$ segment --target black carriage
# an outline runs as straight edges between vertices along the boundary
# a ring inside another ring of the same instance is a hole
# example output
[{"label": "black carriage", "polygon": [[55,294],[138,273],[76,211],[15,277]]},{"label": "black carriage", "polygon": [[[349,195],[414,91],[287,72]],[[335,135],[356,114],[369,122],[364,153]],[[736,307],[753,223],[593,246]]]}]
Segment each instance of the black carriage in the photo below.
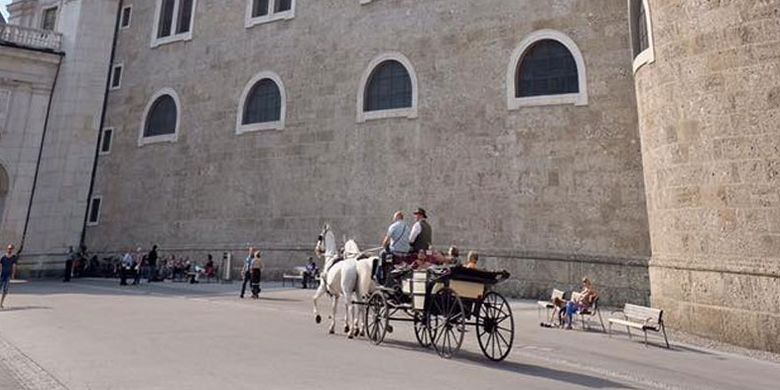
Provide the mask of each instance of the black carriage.
[{"label": "black carriage", "polygon": [[493,286],[507,279],[510,275],[506,271],[494,272],[459,267],[431,268],[424,270],[396,270],[390,278],[394,283],[389,287],[381,287],[367,299],[364,322],[367,337],[373,344],[382,344],[387,333],[393,330],[391,321],[402,321],[413,322],[415,335],[419,344],[427,348],[432,346],[441,357],[450,358],[461,349],[467,325],[475,328],[479,345],[485,356],[494,361],[504,360],[510,352],[514,339],[514,321],[510,305],[502,295],[492,290]]}]

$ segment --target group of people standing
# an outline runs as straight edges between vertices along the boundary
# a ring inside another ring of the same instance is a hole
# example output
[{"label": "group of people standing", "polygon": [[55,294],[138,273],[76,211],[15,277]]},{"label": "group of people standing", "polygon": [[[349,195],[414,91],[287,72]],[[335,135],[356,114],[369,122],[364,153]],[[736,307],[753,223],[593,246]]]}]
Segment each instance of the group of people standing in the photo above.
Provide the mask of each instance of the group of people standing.
[{"label": "group of people standing", "polygon": [[143,268],[147,267],[147,277],[149,283],[156,280],[158,256],[157,245],[153,245],[152,249],[146,254],[144,254],[142,248],[139,247],[134,255],[129,250],[123,255],[120,266],[120,285],[128,285],[127,281],[128,277],[133,279],[132,285],[138,285],[142,275]]},{"label": "group of people standing", "polygon": [[250,247],[242,269],[243,281],[240,296],[243,299],[245,295],[247,283],[250,284],[252,299],[258,299],[261,290],[260,286],[261,274],[263,268],[263,264],[260,251],[252,247]]}]

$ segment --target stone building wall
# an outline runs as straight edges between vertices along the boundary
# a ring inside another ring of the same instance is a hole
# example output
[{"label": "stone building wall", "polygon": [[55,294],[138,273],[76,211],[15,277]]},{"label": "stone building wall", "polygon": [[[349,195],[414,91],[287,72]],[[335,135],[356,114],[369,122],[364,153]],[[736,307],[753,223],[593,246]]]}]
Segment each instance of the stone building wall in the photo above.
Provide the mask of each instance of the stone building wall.
[{"label": "stone building wall", "polygon": [[670,325],[703,335],[754,348],[780,352],[780,168],[780,1],[726,1],[650,0],[656,62],[638,69],[636,81],[653,258],[649,266],[653,305],[664,309]]},{"label": "stone building wall", "polygon": [[[427,208],[434,228],[434,245],[441,250],[452,244],[484,252],[488,265],[508,268],[516,277],[506,288],[521,296],[548,294],[551,286],[577,286],[580,278],[589,274],[613,302],[648,300],[647,262],[650,253],[625,2],[620,0],[554,1],[483,0],[393,1],[296,1],[295,18],[244,28],[246,0],[198,1],[191,40],[150,48],[155,1],[133,1],[132,27],[119,33],[116,61],[125,64],[122,88],[109,94],[108,125],[116,129],[111,154],[99,158],[95,195],[104,197],[99,226],[88,228],[88,247],[108,252],[159,243],[164,249],[190,251],[196,256],[229,248],[237,255],[248,242],[268,250],[269,277],[306,259],[324,222],[330,222],[341,237],[355,238],[364,247],[377,246],[395,209]],[[587,68],[588,106],[560,105],[507,110],[506,70],[513,51],[527,35],[542,28],[565,32],[581,49]],[[419,84],[419,110],[417,119],[396,118],[356,123],[356,97],[360,79],[372,59],[385,52],[401,52],[412,62]],[[241,93],[249,80],[261,71],[273,71],[281,77],[287,94],[286,129],[236,135],[236,114]],[[154,93],[164,87],[175,89],[181,101],[181,128],[177,142],[138,146],[143,111]]]}]

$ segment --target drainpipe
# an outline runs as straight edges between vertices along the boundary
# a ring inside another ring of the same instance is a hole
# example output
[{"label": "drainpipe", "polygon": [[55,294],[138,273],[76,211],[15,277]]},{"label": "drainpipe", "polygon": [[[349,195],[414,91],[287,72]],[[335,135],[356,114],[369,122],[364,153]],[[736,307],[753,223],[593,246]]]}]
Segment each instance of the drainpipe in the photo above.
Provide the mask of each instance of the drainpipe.
[{"label": "drainpipe", "polygon": [[[79,248],[84,247],[85,239],[86,229],[90,211],[92,198],[94,191],[95,180],[99,155],[102,139],[102,132],[105,124],[107,112],[107,105],[110,89],[117,44],[124,0],[120,0],[117,11],[116,16],[114,33],[110,56],[105,88],[100,122],[98,130],[99,134],[95,149],[93,161],[89,189],[87,199],[86,212],[84,218],[80,237]],[[125,71],[124,67],[122,73],[124,78]]]}]

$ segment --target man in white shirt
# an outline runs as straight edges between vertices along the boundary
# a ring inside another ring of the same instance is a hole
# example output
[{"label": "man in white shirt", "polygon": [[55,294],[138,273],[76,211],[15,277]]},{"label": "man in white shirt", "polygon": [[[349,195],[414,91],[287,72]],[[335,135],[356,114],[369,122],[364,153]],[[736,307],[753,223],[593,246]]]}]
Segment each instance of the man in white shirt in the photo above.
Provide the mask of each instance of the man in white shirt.
[{"label": "man in white shirt", "polygon": [[408,238],[409,227],[404,220],[404,214],[400,211],[396,211],[393,216],[393,222],[389,227],[385,236],[382,242],[383,251],[380,256],[383,264],[375,267],[373,274],[376,281],[382,281],[384,274],[384,263],[392,261],[394,256],[405,257],[411,249]]},{"label": "man in white shirt", "polygon": [[127,285],[127,278],[128,274],[134,265],[134,260],[130,252],[126,252],[123,257],[120,266],[120,285]]}]

